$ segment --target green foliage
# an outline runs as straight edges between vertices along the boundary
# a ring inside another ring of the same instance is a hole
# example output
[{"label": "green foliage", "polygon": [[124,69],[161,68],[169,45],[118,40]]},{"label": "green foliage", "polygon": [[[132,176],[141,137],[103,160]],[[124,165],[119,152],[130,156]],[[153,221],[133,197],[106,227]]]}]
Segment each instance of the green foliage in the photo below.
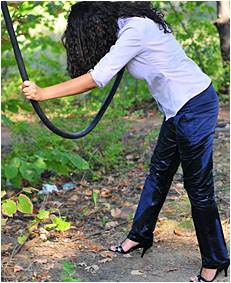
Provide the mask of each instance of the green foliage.
[{"label": "green foliage", "polygon": [[133,217],[132,213],[129,213],[129,223],[132,224],[132,217]]},{"label": "green foliage", "polygon": [[64,260],[62,260],[63,268],[65,272],[61,272],[65,274],[64,276],[61,276],[61,279],[65,282],[80,282],[83,280],[79,279],[81,278],[75,279],[71,277],[75,275],[75,271],[72,269],[76,268],[76,266],[72,264],[68,264],[68,262]]},{"label": "green foliage", "polygon": [[98,196],[96,192],[94,190],[93,195],[93,199],[95,206],[99,205],[97,204],[97,200]]},{"label": "green foliage", "polygon": [[[39,210],[38,214],[36,215],[34,220],[28,222],[27,224],[27,228],[23,236],[18,237],[18,242],[21,244],[27,239],[31,232],[38,228],[38,225],[44,223],[42,222],[47,222],[48,218],[49,219],[53,222],[50,224],[48,224],[44,225],[44,228],[48,230],[52,229],[53,228],[58,231],[65,231],[69,229],[70,229],[70,223],[65,221],[67,219],[66,218],[61,216],[60,213],[61,212],[57,209],[53,209],[49,211],[43,210]],[[59,212],[59,217],[53,214],[57,211]]]},{"label": "green foliage", "polygon": [[[228,74],[223,65],[220,48],[220,44],[219,35],[214,24],[213,24],[217,16],[216,9],[216,3],[209,1],[182,1],[178,2],[164,1],[160,5],[167,14],[166,20],[172,25],[176,38],[181,44],[188,56],[194,60],[206,74],[210,76],[213,82],[214,86],[218,93],[223,92],[223,88],[224,82],[229,82],[229,70]],[[225,99],[228,99],[227,95]]]},{"label": "green foliage", "polygon": [[[54,32],[54,26],[57,20],[62,21],[63,15],[67,15],[67,10],[73,2],[71,1],[67,3],[58,1],[24,1],[22,2],[8,2],[9,9],[15,29],[15,32],[19,43],[30,79],[42,85],[41,86],[55,83],[58,79],[65,80],[65,70],[63,64],[63,55],[65,51],[60,41],[60,38],[50,36],[51,32]],[[22,108],[25,103],[25,99],[15,99],[16,95],[18,96],[16,90],[21,83],[10,41],[3,18],[2,19],[1,23],[2,33],[2,87],[2,95],[3,109],[5,105],[8,111],[17,112],[19,107]],[[40,31],[42,26],[44,31]],[[43,55],[45,51],[47,56]],[[31,106],[28,110],[32,110]]]},{"label": "green foliage", "polygon": [[89,208],[87,206],[83,211],[82,215],[84,216]]},{"label": "green foliage", "polygon": [[[57,136],[45,128],[40,127],[37,123],[17,122],[17,126],[12,127],[13,132],[16,142],[13,146],[11,154],[7,155],[7,158],[2,165],[2,172],[3,180],[9,179],[13,185],[20,187],[22,179],[26,179],[31,185],[39,184],[41,173],[45,170],[53,171],[58,175],[67,175],[71,172],[76,174],[80,174],[85,171],[95,177],[93,178],[99,178],[93,171],[98,171],[98,167],[103,166],[110,168],[126,160],[120,155],[124,148],[120,140],[123,130],[127,128],[124,121],[116,121],[116,123],[111,123],[111,119],[98,125],[93,133],[80,140],[67,140]],[[74,101],[70,101],[65,108],[56,109],[56,113],[53,114],[53,122],[57,125],[61,127],[66,124],[67,131],[73,132],[81,130],[92,119],[86,116],[85,121],[81,121],[86,114],[85,108],[75,114],[72,119],[73,110],[70,106]],[[109,114],[106,114],[104,119],[108,119]],[[81,151],[83,158],[77,153]],[[19,161],[15,164],[15,158]]]},{"label": "green foliage", "polygon": [[9,198],[5,198],[6,194],[5,190],[1,192],[1,198],[2,210],[2,214],[8,216],[8,217],[12,217],[17,211],[17,210],[23,213],[29,213],[29,214],[33,213],[33,205],[31,201],[28,196],[22,193],[22,192],[31,193],[32,191],[37,189],[31,188],[26,190],[24,187],[20,192],[16,194]]},{"label": "green foliage", "polygon": [[107,221],[105,217],[103,217],[102,224],[104,227],[106,225]]},{"label": "green foliage", "polygon": [[[52,223],[50,224],[46,224],[44,227],[44,228],[49,230],[53,228],[54,228],[58,231],[65,231],[69,229],[70,227],[70,223],[65,221],[66,219],[66,218],[61,216],[60,213],[61,212],[57,209],[56,210],[52,210],[48,211],[44,210],[39,210],[39,212],[36,216],[35,220],[34,220],[29,224],[32,224],[32,227],[36,222],[37,224],[42,221],[46,221],[47,219],[51,219],[52,221]],[[57,211],[59,212],[59,217],[58,217],[52,213],[56,213],[54,212]]]},{"label": "green foliage", "polygon": [[[33,212],[33,205],[30,199],[27,195],[23,194],[22,192],[28,193],[32,193],[32,191],[37,191],[37,189],[33,188],[23,188],[20,192],[16,194],[9,198],[3,198],[7,195],[5,191],[2,191],[1,194],[2,214],[7,216],[9,217],[13,217],[13,213],[14,214],[18,211],[22,212],[23,213],[27,213],[32,214]],[[19,236],[18,239],[19,244],[23,244],[23,243],[28,237],[31,231],[29,229],[23,236]],[[5,218],[1,219],[1,225],[5,225],[8,219],[9,218]]]},{"label": "green foliage", "polygon": [[[27,180],[31,185],[37,184],[40,180],[42,172],[47,169],[52,170],[56,170],[58,174],[66,175],[70,172],[87,170],[89,168],[89,164],[82,158],[76,153],[68,154],[68,148],[67,146],[66,151],[62,151],[62,146],[57,148],[61,150],[55,149],[57,143],[56,139],[57,137],[53,134],[54,140],[54,145],[50,141],[48,144],[49,136],[53,135],[49,133],[48,135],[40,135],[37,139],[29,134],[24,142],[18,143],[13,146],[13,150],[10,155],[7,156],[7,160],[2,165],[2,175],[3,179],[8,179],[15,187],[20,187],[23,179]],[[22,134],[26,136],[26,128],[28,132],[32,128],[27,125],[26,127],[24,123],[22,125],[24,130],[22,130]],[[28,137],[34,143],[28,145],[27,141]],[[21,129],[20,124],[16,131],[17,132]],[[37,133],[41,130],[37,128]],[[59,143],[61,144],[61,139],[59,139]],[[44,132],[43,128],[40,132]],[[45,146],[49,144],[52,146]],[[52,138],[49,139],[52,141]]]},{"label": "green foliage", "polygon": [[[24,213],[33,214],[33,205],[30,199],[26,194],[30,194],[33,192],[38,190],[32,187],[28,188],[24,188],[16,194],[9,198],[5,198],[7,194],[5,191],[2,191],[1,194],[2,214],[6,216],[11,217],[18,211]],[[58,209],[48,211],[44,210],[39,210],[38,214],[36,215],[34,220],[27,222],[27,228],[25,231],[24,235],[18,237],[18,243],[23,244],[26,240],[30,234],[32,232],[37,229],[39,224],[47,219],[51,219],[52,223],[44,226],[45,229],[50,229],[54,228],[58,231],[65,231],[70,229],[70,223],[65,221],[67,219],[61,216]],[[5,225],[8,219],[8,218],[1,219],[1,225]],[[53,214],[57,211],[59,212],[59,217]]]},{"label": "green foliage", "polygon": [[17,238],[19,244],[21,245],[25,242],[28,237],[28,235],[24,234],[26,235],[20,236]]},{"label": "green foliage", "polygon": [[22,212],[25,213],[32,213],[33,211],[33,205],[30,200],[26,195],[22,194],[20,194],[18,198],[18,202],[17,209]]},{"label": "green foliage", "polygon": [[54,228],[58,231],[65,231],[69,229],[70,229],[70,224],[69,222],[65,222],[66,218],[64,217],[57,217],[54,215],[53,214],[52,220],[52,224],[48,224],[43,228],[47,229],[51,229]]},{"label": "green foliage", "polygon": [[2,213],[8,216],[12,216],[15,212],[16,214],[17,208],[17,207],[16,203],[12,200],[9,200],[5,202],[2,205]]},{"label": "green foliage", "polygon": [[36,217],[41,220],[44,220],[49,219],[50,213],[49,211],[43,210],[39,210],[39,212]]}]

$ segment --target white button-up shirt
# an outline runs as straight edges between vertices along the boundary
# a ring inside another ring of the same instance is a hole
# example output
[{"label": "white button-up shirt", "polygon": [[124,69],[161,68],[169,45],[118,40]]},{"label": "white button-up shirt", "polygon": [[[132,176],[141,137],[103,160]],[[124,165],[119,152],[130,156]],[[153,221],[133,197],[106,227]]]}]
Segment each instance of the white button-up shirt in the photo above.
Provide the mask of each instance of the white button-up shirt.
[{"label": "white button-up shirt", "polygon": [[148,18],[134,17],[122,19],[118,19],[118,38],[115,44],[111,47],[109,52],[101,59],[91,72],[93,79],[99,87],[103,87],[108,83],[119,70],[126,66],[130,74],[139,80],[144,80],[147,82],[149,91],[155,99],[160,109],[164,114],[166,120],[175,116],[186,102],[206,89],[210,85],[211,80],[207,75],[203,73],[194,61],[187,57],[181,46],[171,33],[164,33],[163,29],[160,30],[159,25]]}]

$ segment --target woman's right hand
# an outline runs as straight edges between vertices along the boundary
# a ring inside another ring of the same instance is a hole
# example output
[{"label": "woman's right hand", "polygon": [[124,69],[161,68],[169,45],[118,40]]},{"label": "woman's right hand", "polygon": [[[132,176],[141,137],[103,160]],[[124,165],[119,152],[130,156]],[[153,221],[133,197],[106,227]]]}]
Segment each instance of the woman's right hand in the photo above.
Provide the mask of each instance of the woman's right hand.
[{"label": "woman's right hand", "polygon": [[43,93],[42,88],[38,87],[36,83],[29,81],[24,81],[22,86],[19,87],[19,89],[23,90],[24,93],[27,99],[31,99],[36,101],[40,101],[44,100],[43,95]]}]

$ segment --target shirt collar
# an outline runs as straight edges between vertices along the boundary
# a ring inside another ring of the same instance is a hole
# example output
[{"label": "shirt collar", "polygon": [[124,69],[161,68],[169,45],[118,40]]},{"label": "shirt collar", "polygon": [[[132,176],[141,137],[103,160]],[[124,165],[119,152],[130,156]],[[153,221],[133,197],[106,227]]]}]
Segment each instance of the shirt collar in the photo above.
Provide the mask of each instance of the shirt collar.
[{"label": "shirt collar", "polygon": [[128,22],[129,18],[118,18],[117,25],[118,23],[118,31],[122,29],[126,24]]}]

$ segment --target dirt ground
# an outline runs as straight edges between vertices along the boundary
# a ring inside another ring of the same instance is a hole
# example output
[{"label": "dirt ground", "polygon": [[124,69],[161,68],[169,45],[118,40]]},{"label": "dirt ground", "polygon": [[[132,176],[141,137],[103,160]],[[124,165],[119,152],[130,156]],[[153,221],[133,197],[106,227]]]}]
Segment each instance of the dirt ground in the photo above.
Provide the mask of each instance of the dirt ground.
[{"label": "dirt ground", "polygon": [[[76,183],[73,190],[46,195],[36,208],[50,209],[60,207],[61,215],[66,217],[71,223],[71,229],[61,233],[54,231],[47,232],[42,225],[33,233],[23,246],[17,245],[17,237],[22,234],[25,228],[25,222],[34,218],[29,215],[16,214],[13,218],[8,220],[7,225],[2,227],[2,282],[65,282],[62,278],[64,270],[63,260],[74,265],[72,277],[69,281],[75,281],[79,278],[84,282],[189,282],[189,278],[199,273],[201,262],[199,250],[192,222],[190,208],[185,191],[182,184],[182,171],[178,170],[159,218],[154,234],[154,242],[152,248],[141,258],[141,251],[137,250],[130,254],[122,255],[109,252],[108,247],[119,243],[125,239],[130,227],[148,169],[144,159],[150,156],[154,145],[156,141],[155,137],[142,156],[128,155],[127,158],[133,160],[134,167],[122,173],[114,172],[98,181],[83,179]],[[216,198],[228,247],[230,243],[229,186],[229,108],[222,107],[220,113],[215,135],[214,148],[214,177],[216,189]],[[154,114],[147,117],[138,117],[130,130],[125,133],[124,139],[131,145],[138,142],[143,144],[147,135],[155,128],[159,127],[161,120]],[[3,152],[9,145],[10,138],[8,129],[2,127],[2,148]],[[218,276],[217,282],[230,282],[230,276],[228,271],[228,277],[224,277],[224,272]],[[98,205],[95,206],[91,196],[94,189],[98,195]],[[59,185],[66,180],[56,180]],[[88,210],[83,214],[87,206]]]}]

